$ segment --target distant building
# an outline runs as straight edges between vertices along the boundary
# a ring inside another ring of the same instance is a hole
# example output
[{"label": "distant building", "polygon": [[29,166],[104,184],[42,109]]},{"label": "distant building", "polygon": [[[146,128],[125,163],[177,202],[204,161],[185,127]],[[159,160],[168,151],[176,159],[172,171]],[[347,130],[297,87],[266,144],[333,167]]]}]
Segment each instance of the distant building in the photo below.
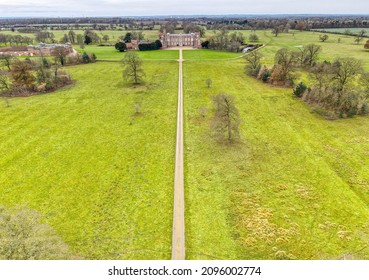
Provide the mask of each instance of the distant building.
[{"label": "distant building", "polygon": [[40,44],[35,46],[31,45],[27,47],[27,51],[32,55],[51,55],[53,49],[59,47],[65,48],[69,54],[75,52],[71,43],[59,44],[48,44],[40,43]]},{"label": "distant building", "polygon": [[72,44],[68,43],[64,44],[47,44],[41,43],[38,45],[34,45],[36,46],[31,45],[27,46],[10,47],[0,48],[0,53],[5,53],[9,55],[16,56],[35,56],[44,55],[48,56],[51,55],[53,49],[57,47],[62,47],[66,49],[68,54],[71,54],[75,52],[73,48]]},{"label": "distant building", "polygon": [[190,47],[197,48],[201,48],[201,46],[200,33],[180,34],[175,34],[165,33],[165,32],[160,34],[160,40],[162,44],[162,48],[179,47],[185,46]]},{"label": "distant building", "polygon": [[[126,44],[126,48],[129,50],[138,50],[139,41],[137,40],[131,40],[131,42],[127,43]],[[125,41],[120,41],[123,42]]]}]

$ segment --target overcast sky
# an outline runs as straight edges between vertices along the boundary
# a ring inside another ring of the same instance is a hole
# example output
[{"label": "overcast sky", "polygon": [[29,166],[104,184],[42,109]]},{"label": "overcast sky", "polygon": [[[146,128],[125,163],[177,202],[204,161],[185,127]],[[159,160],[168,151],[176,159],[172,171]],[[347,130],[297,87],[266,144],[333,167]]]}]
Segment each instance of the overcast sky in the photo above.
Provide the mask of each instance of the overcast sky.
[{"label": "overcast sky", "polygon": [[102,0],[0,0],[0,17],[33,16],[45,16],[62,17],[66,16],[70,17],[77,16],[137,16],[160,15],[184,15],[211,14],[215,15],[224,14],[315,14],[369,14],[369,0],[310,0],[306,1],[290,0],[212,0]]}]

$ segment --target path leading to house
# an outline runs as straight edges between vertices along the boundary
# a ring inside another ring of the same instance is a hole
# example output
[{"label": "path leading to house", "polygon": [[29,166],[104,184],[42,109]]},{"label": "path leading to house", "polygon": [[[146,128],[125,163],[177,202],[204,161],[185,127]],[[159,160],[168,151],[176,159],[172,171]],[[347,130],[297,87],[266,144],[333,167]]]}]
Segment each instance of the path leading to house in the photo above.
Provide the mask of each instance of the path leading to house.
[{"label": "path leading to house", "polygon": [[182,49],[179,49],[179,71],[178,94],[177,124],[176,152],[175,167],[174,193],[173,220],[172,245],[172,260],[185,260],[185,232],[184,209],[184,171],[183,132],[183,85],[182,64],[183,60]]},{"label": "path leading to house", "polygon": [[[175,168],[174,191],[173,218],[172,241],[172,260],[185,260],[185,219],[184,215],[185,211],[184,186],[184,162],[183,123],[183,55],[182,48],[178,48],[179,52],[179,58],[178,93],[177,126],[176,151],[175,158]],[[234,59],[239,59],[250,53],[247,53]]]}]

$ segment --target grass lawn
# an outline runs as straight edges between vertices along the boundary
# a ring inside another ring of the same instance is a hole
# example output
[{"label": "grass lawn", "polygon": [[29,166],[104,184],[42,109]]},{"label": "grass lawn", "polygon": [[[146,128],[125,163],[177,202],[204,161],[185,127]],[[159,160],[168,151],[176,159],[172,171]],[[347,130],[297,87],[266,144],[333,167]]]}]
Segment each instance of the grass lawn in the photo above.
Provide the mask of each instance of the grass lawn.
[{"label": "grass lawn", "polygon": [[[175,134],[176,130],[177,62],[161,62],[160,66],[153,62],[145,62],[144,67],[147,75],[145,85],[134,88],[124,83],[121,77],[122,69],[118,63],[97,63],[66,68],[77,82],[73,86],[48,94],[25,98],[10,99],[10,109],[0,100],[0,199],[2,206],[11,207],[20,204],[39,211],[45,223],[53,227],[70,246],[77,258],[98,259],[169,259],[171,255],[172,199]],[[141,113],[135,114],[134,104],[139,104]]]},{"label": "grass lawn", "polygon": [[[127,52],[121,52],[117,51],[114,47],[102,47],[94,45],[89,45],[91,46],[87,46],[83,49],[76,47],[76,50],[81,53],[85,51],[88,53],[95,53],[98,60],[106,60],[119,61],[123,59],[126,53]],[[159,50],[153,51],[135,51],[142,59],[149,60],[175,60],[179,58],[178,50],[165,50],[167,51]]]},{"label": "grass lawn", "polygon": [[[263,63],[271,66],[274,62],[275,53],[281,48],[297,49],[298,47],[313,43],[322,46],[322,52],[319,58],[322,61],[326,60],[331,61],[339,57],[354,57],[361,60],[366,71],[369,71],[369,51],[364,49],[364,43],[358,45],[354,42],[354,38],[350,36],[331,34],[327,34],[330,38],[325,42],[323,43],[319,41],[319,35],[322,33],[316,32],[303,32],[297,31],[288,33],[283,33],[276,37],[269,31],[257,31],[256,33],[260,38],[261,42],[264,42],[268,45],[262,51],[264,58]],[[340,38],[340,43],[337,42]],[[248,36],[244,35],[247,39]]]},{"label": "grass lawn", "polygon": [[[369,234],[369,117],[332,121],[327,121],[311,111],[303,102],[291,96],[291,90],[271,87],[243,74],[244,62],[239,60],[223,62],[184,62],[185,114],[185,161],[187,248],[187,259],[336,259],[344,256],[369,259],[369,251],[367,247]],[[223,92],[233,95],[241,116],[241,142],[231,146],[218,144],[211,136],[209,125],[212,114],[211,96]],[[202,107],[208,108],[208,116],[202,117],[198,111]],[[213,79],[213,87],[208,89],[204,83],[207,78]]]},{"label": "grass lawn", "polygon": [[242,56],[243,54],[241,53],[225,52],[213,50],[205,49],[198,50],[196,49],[194,50],[184,50],[183,53],[183,58],[187,60],[210,60],[227,59],[231,59]]}]

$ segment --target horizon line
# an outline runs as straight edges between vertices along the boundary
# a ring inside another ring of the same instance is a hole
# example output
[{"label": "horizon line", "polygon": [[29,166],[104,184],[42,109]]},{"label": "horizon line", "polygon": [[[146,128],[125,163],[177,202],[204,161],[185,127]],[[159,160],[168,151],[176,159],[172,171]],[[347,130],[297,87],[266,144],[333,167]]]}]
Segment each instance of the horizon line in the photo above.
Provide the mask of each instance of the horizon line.
[{"label": "horizon line", "polygon": [[23,18],[55,18],[59,19],[64,18],[125,18],[140,18],[171,17],[218,17],[225,16],[223,17],[236,16],[249,16],[247,17],[254,16],[368,16],[369,18],[369,13],[365,14],[355,13],[251,13],[247,14],[229,13],[227,14],[168,14],[146,15],[116,15],[118,16],[110,15],[102,15],[92,16],[82,15],[60,16],[45,15],[43,16],[39,15],[9,16],[0,16],[0,19]]}]

